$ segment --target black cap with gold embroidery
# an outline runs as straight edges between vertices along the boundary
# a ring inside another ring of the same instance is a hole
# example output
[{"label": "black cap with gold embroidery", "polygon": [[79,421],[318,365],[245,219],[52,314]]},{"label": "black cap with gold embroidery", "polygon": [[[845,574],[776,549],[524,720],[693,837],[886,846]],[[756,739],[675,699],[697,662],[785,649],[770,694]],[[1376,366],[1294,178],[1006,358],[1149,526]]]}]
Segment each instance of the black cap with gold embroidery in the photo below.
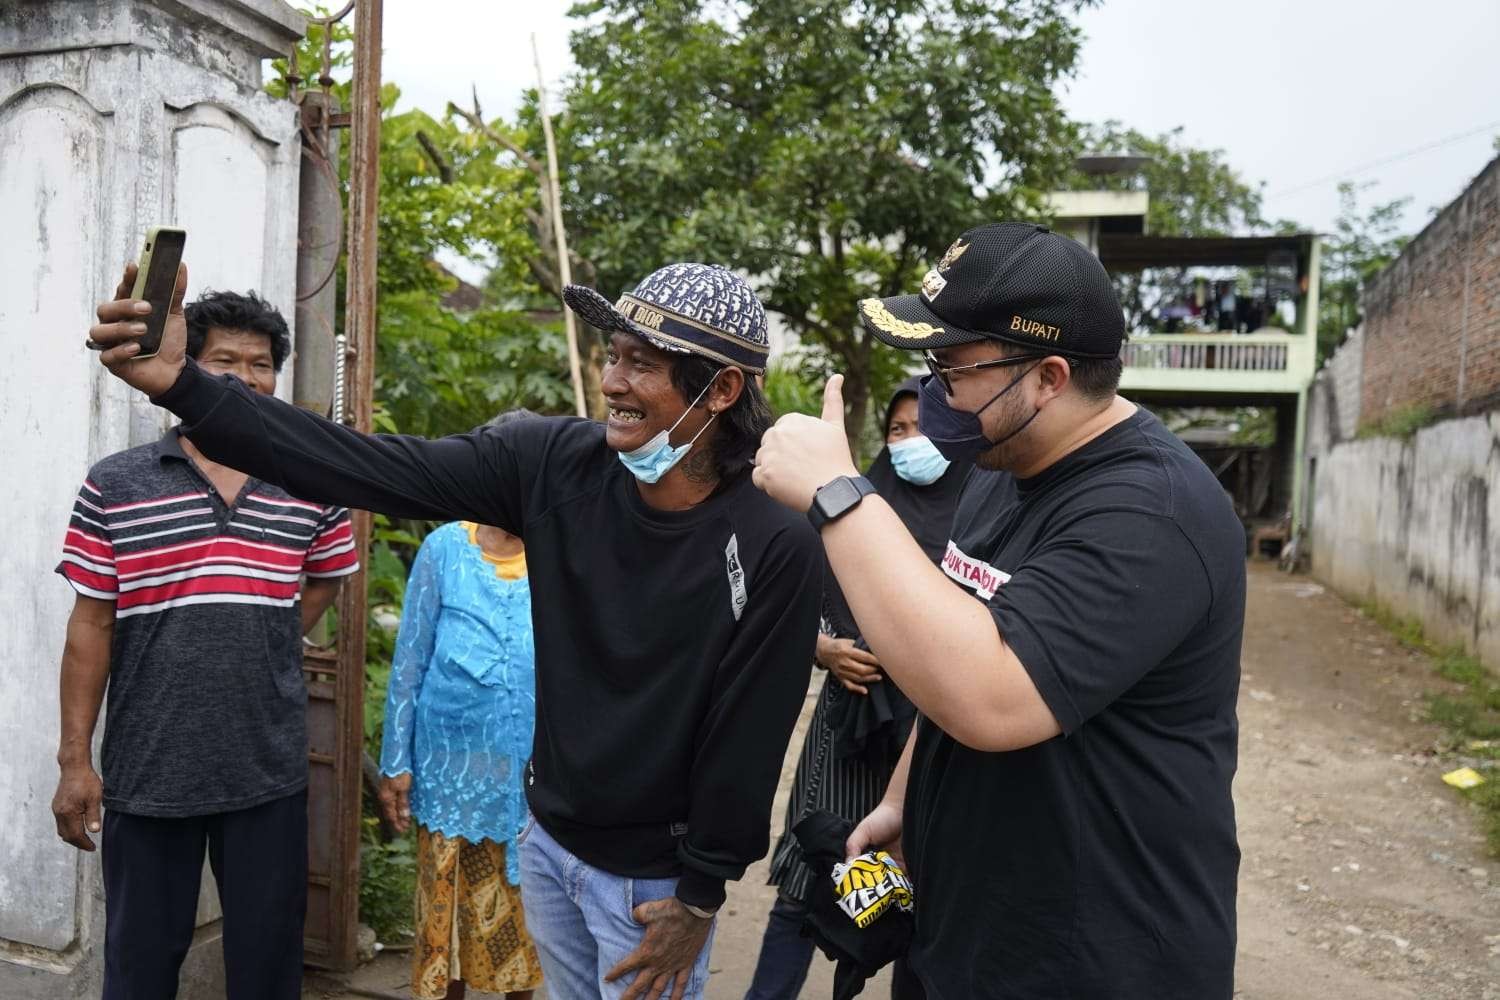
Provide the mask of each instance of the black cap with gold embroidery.
[{"label": "black cap with gold embroidery", "polygon": [[1110,358],[1118,355],[1124,338],[1123,315],[1107,272],[1094,254],[1077,241],[1029,223],[994,223],[973,228],[961,235],[923,280],[921,294],[862,300],[859,305],[863,323],[876,338],[894,347],[912,350],[932,350],[990,338],[1045,353],[1080,358]]}]

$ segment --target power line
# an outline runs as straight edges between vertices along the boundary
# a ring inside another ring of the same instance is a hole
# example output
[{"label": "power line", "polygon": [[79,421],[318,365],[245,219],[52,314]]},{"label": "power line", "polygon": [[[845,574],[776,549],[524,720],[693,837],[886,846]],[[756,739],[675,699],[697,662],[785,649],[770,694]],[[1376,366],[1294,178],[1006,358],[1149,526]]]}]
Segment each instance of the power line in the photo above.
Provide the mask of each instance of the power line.
[{"label": "power line", "polygon": [[1399,162],[1413,157],[1500,127],[1500,119],[1451,136],[1433,141],[1417,147],[1327,175],[1299,185],[1271,193],[1268,197],[1285,197],[1335,180],[1339,180],[1359,174],[1375,168]]}]

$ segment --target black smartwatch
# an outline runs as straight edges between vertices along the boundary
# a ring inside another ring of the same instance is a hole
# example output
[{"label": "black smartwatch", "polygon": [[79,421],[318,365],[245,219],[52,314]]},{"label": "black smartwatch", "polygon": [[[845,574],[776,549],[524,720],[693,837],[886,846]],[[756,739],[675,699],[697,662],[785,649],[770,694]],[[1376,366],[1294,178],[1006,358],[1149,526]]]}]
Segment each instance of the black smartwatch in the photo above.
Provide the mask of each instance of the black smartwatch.
[{"label": "black smartwatch", "polygon": [[864,476],[841,476],[831,481],[816,491],[807,515],[815,530],[820,531],[829,523],[847,513],[859,504],[864,497],[877,491],[875,486]]}]

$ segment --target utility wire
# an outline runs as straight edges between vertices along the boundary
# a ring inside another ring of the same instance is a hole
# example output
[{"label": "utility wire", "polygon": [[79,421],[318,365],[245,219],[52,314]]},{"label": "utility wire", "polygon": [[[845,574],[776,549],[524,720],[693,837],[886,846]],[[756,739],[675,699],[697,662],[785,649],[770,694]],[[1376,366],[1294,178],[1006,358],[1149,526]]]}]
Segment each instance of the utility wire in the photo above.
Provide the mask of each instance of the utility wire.
[{"label": "utility wire", "polygon": [[1305,183],[1271,193],[1268,197],[1276,198],[1291,195],[1335,180],[1339,180],[1359,174],[1378,167],[1400,162],[1413,157],[1500,127],[1500,119],[1451,136],[1433,141],[1417,147],[1327,175]]}]

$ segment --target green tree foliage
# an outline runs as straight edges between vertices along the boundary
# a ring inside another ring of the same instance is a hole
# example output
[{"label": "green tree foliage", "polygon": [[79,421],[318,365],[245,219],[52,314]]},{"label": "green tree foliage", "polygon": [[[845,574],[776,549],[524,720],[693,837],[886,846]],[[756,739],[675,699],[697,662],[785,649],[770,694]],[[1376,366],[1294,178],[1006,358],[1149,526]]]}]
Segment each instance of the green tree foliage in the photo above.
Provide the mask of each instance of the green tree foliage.
[{"label": "green tree foliage", "polygon": [[523,406],[538,412],[571,413],[572,393],[566,378],[567,362],[565,339],[554,316],[541,321],[526,313],[490,307],[462,315],[441,307],[434,309],[422,293],[410,291],[388,296],[381,308],[382,323],[379,350],[378,400],[400,431],[430,437],[469,430],[506,410]]},{"label": "green tree foliage", "polygon": [[1146,224],[1148,233],[1159,236],[1205,236],[1240,235],[1267,227],[1262,211],[1261,185],[1248,182],[1228,162],[1223,149],[1199,149],[1184,142],[1182,127],[1154,137],[1112,120],[1085,128],[1082,147],[1089,153],[1132,153],[1149,157],[1151,161],[1135,174],[1087,176],[1074,172],[1074,187],[1110,190],[1147,190],[1151,196]]},{"label": "green tree foliage", "polygon": [[593,0],[573,7],[579,26],[571,39],[578,72],[566,97],[568,115],[558,136],[567,158],[565,203],[571,240],[594,263],[605,295],[616,294],[662,263],[685,258],[720,262],[753,276],[768,304],[801,339],[809,360],[846,373],[847,431],[858,441],[871,406],[910,359],[886,360],[858,323],[857,303],[862,298],[914,290],[924,270],[963,229],[981,222],[1038,215],[1042,196],[1065,175],[1077,138],[1054,93],[1057,82],[1074,71],[1080,33],[1070,18],[1087,0],[885,0],[766,0],[750,5],[691,0]]},{"label": "green tree foliage", "polygon": [[1320,360],[1330,355],[1343,340],[1348,330],[1360,322],[1360,295],[1371,279],[1396,258],[1410,238],[1400,232],[1403,214],[1411,198],[1396,199],[1361,209],[1359,194],[1373,185],[1344,182],[1339,185],[1340,211],[1332,232],[1324,237],[1322,248],[1321,293],[1318,323],[1318,353]]},{"label": "green tree foliage", "polygon": [[[468,430],[506,409],[522,406],[541,412],[567,412],[571,409],[566,350],[557,316],[519,309],[530,293],[524,260],[536,251],[523,212],[533,195],[525,172],[476,133],[414,110],[385,117],[382,128],[379,272],[379,320],[376,398],[403,433],[437,436]],[[457,287],[456,278],[437,263],[439,258],[463,260],[490,269],[477,308],[453,309],[443,299]]]},{"label": "green tree foliage", "polygon": [[[381,91],[382,118],[379,163],[376,398],[383,429],[434,436],[468,430],[504,409],[522,405],[543,413],[569,410],[567,360],[555,317],[522,310],[528,291],[524,261],[536,251],[524,213],[536,196],[526,171],[481,136],[418,110],[395,113],[400,88],[388,82]],[[452,309],[444,301],[459,282],[438,260],[461,261],[490,270],[478,308]],[[331,43],[332,95],[342,109],[350,106],[351,31],[346,21],[333,25]],[[314,24],[297,50],[295,70],[304,90],[320,76],[324,27]],[[290,92],[288,59],[275,60],[268,91],[283,98]],[[347,204],[348,141],[341,136],[338,171]],[[338,273],[340,318],[343,310],[344,267]]]}]

